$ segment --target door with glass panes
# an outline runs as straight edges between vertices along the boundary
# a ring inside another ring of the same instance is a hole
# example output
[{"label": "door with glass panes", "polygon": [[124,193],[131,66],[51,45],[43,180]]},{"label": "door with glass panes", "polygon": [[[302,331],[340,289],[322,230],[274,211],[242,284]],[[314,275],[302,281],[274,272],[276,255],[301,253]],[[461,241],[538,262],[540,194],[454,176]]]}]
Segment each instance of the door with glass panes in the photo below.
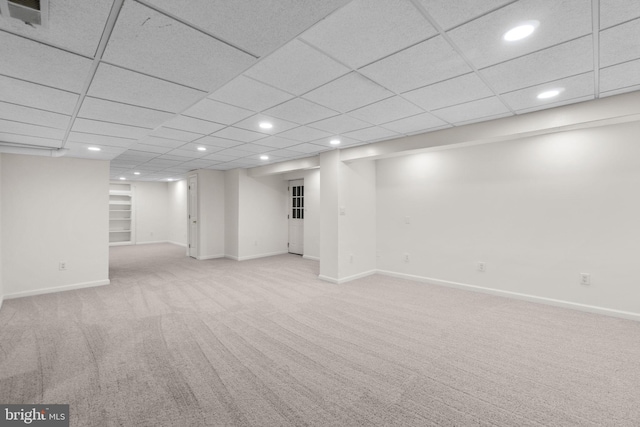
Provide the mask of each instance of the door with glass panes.
[{"label": "door with glass panes", "polygon": [[304,180],[296,180],[289,183],[289,211],[288,215],[289,219],[289,240],[288,249],[289,253],[298,254],[302,255],[304,247]]}]

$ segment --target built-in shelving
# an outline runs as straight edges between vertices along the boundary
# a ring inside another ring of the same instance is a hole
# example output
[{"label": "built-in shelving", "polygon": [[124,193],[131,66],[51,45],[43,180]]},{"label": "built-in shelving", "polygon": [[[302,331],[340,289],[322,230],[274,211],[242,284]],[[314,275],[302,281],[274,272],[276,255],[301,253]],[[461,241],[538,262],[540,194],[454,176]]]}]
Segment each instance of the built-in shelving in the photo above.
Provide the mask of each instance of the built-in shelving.
[{"label": "built-in shelving", "polygon": [[109,241],[111,246],[120,245],[129,245],[135,243],[134,216],[134,192],[131,184],[118,182],[110,184],[109,195]]}]

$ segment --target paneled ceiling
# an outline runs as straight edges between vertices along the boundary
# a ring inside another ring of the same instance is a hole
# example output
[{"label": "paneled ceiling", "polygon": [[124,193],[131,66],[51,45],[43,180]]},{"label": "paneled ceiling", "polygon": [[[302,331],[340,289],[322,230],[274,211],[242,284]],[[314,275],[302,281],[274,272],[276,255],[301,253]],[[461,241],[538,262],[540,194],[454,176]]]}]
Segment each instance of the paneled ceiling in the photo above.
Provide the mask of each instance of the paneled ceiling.
[{"label": "paneled ceiling", "polygon": [[[329,142],[339,138],[341,147],[353,146],[580,102],[640,89],[640,1],[636,0],[244,0],[51,0],[48,26],[42,29],[0,15],[0,146],[64,149],[69,157],[110,160],[112,179],[161,180],[181,178],[190,170],[243,168],[311,156],[336,147]],[[532,20],[538,21],[534,34],[522,40],[507,43],[502,37],[510,28]],[[539,93],[554,89],[561,91],[555,98],[538,99]],[[259,127],[264,121],[273,124],[269,130]]]}]

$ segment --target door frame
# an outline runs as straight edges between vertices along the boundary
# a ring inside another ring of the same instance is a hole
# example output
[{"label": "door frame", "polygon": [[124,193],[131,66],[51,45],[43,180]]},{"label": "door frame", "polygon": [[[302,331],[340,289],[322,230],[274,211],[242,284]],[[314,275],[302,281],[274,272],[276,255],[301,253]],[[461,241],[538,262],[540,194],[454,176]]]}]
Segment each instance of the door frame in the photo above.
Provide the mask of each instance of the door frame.
[{"label": "door frame", "polygon": [[[304,255],[304,216],[305,206],[295,207],[293,205],[293,191],[294,183],[298,183],[297,186],[301,186],[304,190],[304,178],[300,178],[296,179],[288,180],[287,219],[288,219],[287,226],[287,252],[298,255]],[[294,221],[292,209],[297,208],[301,209],[302,218],[298,218],[302,223],[300,228],[298,231],[300,235],[300,239],[298,241],[301,247],[298,252],[291,252],[291,239],[292,219]],[[302,196],[304,198],[304,192]]]},{"label": "door frame", "polygon": [[[200,221],[199,218],[199,196],[198,175],[188,175],[187,180],[187,255],[198,260],[199,252]],[[192,204],[192,193],[191,184],[193,179],[195,182],[195,208]],[[195,242],[192,241],[192,216],[195,216],[195,238]]]}]

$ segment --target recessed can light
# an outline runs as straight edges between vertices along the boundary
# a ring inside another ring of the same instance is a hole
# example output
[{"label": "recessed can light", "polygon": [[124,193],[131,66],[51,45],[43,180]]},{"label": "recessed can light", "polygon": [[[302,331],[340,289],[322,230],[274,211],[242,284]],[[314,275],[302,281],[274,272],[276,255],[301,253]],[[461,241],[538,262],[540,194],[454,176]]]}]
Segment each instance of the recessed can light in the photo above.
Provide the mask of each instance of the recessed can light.
[{"label": "recessed can light", "polygon": [[134,172],[134,175],[139,175],[142,173],[138,172]]},{"label": "recessed can light", "polygon": [[262,160],[268,160],[269,158],[269,156],[265,155],[261,155],[260,158]]},{"label": "recessed can light", "polygon": [[561,90],[559,89],[552,89],[554,90],[549,90],[541,93],[537,95],[537,98],[540,99],[547,99],[552,98],[560,94]]},{"label": "recessed can light", "polygon": [[171,182],[175,180],[171,178],[167,178],[167,181]]},{"label": "recessed can light", "polygon": [[122,180],[126,180],[126,178],[125,177],[121,177],[118,179]]},{"label": "recessed can light", "polygon": [[88,147],[88,150],[93,151],[101,151],[101,148],[97,147]]},{"label": "recessed can light", "polygon": [[330,144],[334,145],[338,145],[342,142],[338,139],[332,139],[330,142]]},{"label": "recessed can light", "polygon": [[511,29],[504,34],[503,37],[504,40],[509,42],[521,40],[531,35],[535,31],[539,24],[539,21],[531,20],[533,21],[528,21]]},{"label": "recessed can light", "polygon": [[197,150],[200,151],[205,151],[207,150],[206,147],[197,147]]},{"label": "recessed can light", "polygon": [[263,129],[269,129],[273,128],[273,124],[272,124],[268,122],[261,122],[260,124],[259,122],[259,127]]}]

